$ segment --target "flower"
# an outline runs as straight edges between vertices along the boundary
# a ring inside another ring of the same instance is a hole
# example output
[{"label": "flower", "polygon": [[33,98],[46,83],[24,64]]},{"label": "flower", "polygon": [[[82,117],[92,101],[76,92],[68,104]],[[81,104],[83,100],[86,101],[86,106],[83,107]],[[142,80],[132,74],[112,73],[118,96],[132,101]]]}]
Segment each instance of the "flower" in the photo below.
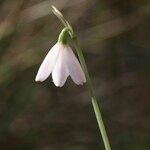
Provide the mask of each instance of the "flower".
[{"label": "flower", "polygon": [[78,60],[73,52],[71,48],[68,44],[64,44],[60,42],[57,42],[51,49],[46,56],[40,67],[36,76],[35,81],[41,81],[41,82],[47,79],[52,72],[52,77],[54,84],[58,87],[62,87],[66,81],[67,77],[70,75],[72,79],[77,85],[81,84],[81,85],[85,82],[86,82],[85,76],[83,71]]}]

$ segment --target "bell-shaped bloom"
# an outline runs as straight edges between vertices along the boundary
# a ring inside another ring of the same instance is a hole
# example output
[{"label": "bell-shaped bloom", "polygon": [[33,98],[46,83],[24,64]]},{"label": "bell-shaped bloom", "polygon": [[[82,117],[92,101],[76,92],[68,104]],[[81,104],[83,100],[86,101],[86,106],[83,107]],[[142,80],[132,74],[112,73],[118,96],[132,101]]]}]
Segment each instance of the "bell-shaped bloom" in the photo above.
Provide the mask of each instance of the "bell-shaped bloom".
[{"label": "bell-shaped bloom", "polygon": [[81,85],[85,82],[86,82],[85,76],[83,71],[78,60],[72,50],[68,44],[62,44],[61,42],[57,42],[51,49],[46,56],[39,69],[37,75],[35,79],[35,81],[41,81],[41,82],[47,79],[50,75],[52,72],[52,77],[54,84],[58,87],[62,87],[64,84],[68,76],[70,75],[72,79],[77,85],[81,84]]}]

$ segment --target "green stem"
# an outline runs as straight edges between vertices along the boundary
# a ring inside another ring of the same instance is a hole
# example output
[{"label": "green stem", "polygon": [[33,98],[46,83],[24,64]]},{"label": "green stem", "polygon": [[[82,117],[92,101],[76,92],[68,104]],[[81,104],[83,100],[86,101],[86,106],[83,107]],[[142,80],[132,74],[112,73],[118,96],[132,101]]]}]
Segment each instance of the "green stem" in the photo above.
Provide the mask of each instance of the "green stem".
[{"label": "green stem", "polygon": [[111,150],[111,148],[108,137],[106,131],[103,121],[102,116],[100,111],[100,107],[98,105],[94,90],[90,77],[88,71],[84,57],[82,51],[78,42],[77,37],[75,37],[72,39],[74,44],[75,45],[78,56],[83,69],[87,80],[87,84],[89,92],[90,92],[92,103],[96,117],[98,124],[102,137],[104,144],[106,150]]},{"label": "green stem", "polygon": [[98,124],[98,126],[100,130],[104,144],[106,150],[111,150],[111,149],[108,137],[106,131],[103,121],[99,106],[98,105],[96,97],[94,90],[89,74],[84,57],[76,35],[73,30],[71,26],[58,9],[53,6],[52,5],[52,10],[53,12],[60,20],[65,27],[68,28],[68,32],[70,35],[75,46],[79,59],[85,74],[86,79],[89,92],[91,96],[92,103],[96,117]]}]

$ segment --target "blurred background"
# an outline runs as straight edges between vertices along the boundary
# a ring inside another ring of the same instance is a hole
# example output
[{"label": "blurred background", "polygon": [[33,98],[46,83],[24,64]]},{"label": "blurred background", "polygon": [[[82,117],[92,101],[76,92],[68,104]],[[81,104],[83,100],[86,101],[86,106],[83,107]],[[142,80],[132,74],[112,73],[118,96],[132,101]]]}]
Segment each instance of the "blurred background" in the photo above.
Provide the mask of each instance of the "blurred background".
[{"label": "blurred background", "polygon": [[150,2],[145,0],[44,0],[0,0],[0,150],[100,150],[104,150],[103,142],[99,135],[99,131],[91,103],[90,97],[85,86],[76,86],[69,77],[63,88],[58,88],[53,85],[51,77],[43,83],[35,83],[34,80],[38,69],[45,56],[51,47],[56,43],[59,33],[62,28],[60,21],[51,13],[50,6],[53,5],[60,9],[72,25],[78,36],[89,70],[101,108],[104,120],[113,150],[146,150],[150,149],[150,55]]}]

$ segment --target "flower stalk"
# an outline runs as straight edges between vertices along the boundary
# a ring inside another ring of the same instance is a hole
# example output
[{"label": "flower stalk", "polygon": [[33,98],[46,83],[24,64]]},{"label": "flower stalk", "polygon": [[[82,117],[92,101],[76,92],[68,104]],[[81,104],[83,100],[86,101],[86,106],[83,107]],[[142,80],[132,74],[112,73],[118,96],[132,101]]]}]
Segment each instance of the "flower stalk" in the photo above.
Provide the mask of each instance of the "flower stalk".
[{"label": "flower stalk", "polygon": [[74,44],[76,48],[77,53],[82,67],[84,71],[87,82],[86,81],[88,88],[89,92],[91,96],[92,103],[96,117],[98,124],[102,137],[104,144],[106,150],[111,150],[111,148],[108,137],[106,131],[103,121],[102,116],[100,110],[100,108],[97,101],[94,90],[89,74],[86,64],[82,51],[78,42],[77,37],[72,39]]},{"label": "flower stalk", "polygon": [[91,99],[93,107],[98,124],[99,129],[101,133],[101,134],[104,144],[106,150],[111,150],[110,142],[109,141],[106,131],[103,121],[102,116],[100,110],[100,108],[97,101],[95,93],[91,80],[87,67],[82,51],[80,46],[76,35],[73,30],[73,29],[69,23],[64,17],[62,14],[56,7],[52,6],[52,12],[57,16],[64,26],[65,26],[64,31],[68,31],[69,35],[70,35],[73,42],[75,46],[76,51],[82,67],[83,71],[84,71],[87,83],[88,90],[91,96]]},{"label": "flower stalk", "polygon": [[67,27],[65,28],[61,31],[61,32],[59,36],[58,41],[59,42],[63,44],[66,44],[67,43],[67,39],[68,29]]}]

